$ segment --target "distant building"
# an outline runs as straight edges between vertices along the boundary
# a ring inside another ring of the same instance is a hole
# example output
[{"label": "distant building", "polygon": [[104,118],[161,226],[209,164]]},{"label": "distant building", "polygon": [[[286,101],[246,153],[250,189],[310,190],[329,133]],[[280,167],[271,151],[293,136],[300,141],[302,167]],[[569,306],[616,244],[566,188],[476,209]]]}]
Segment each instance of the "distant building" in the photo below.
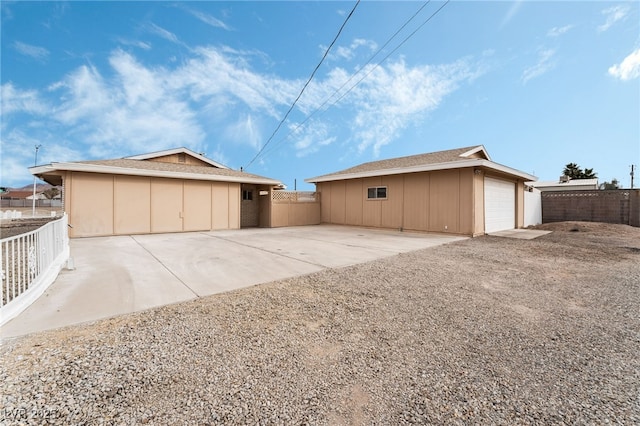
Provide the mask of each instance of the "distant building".
[{"label": "distant building", "polygon": [[526,182],[527,186],[535,188],[543,192],[552,191],[583,190],[598,190],[598,178],[588,179],[572,179],[566,176],[562,176],[558,181],[544,181]]}]

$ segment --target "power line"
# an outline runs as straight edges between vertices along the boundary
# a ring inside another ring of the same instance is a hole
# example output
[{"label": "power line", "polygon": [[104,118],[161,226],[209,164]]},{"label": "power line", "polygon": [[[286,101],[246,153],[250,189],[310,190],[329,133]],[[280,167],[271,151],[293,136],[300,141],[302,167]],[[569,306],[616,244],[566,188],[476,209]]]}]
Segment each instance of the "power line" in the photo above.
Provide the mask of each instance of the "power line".
[{"label": "power line", "polygon": [[288,117],[314,76],[317,71],[324,61],[332,47],[339,37],[342,31],[360,3],[360,0],[357,0],[356,3],[346,18],[335,37],[326,50],[320,61],[313,71],[296,98],[269,138],[245,168],[247,168],[253,163],[269,144]]},{"label": "power line", "polygon": [[[413,36],[445,7],[451,0],[448,0],[434,12],[421,24],[375,65],[362,77],[338,98],[327,107],[323,112],[324,112],[344,98],[349,93],[361,82],[367,77],[384,62]],[[280,141],[284,141],[301,127],[314,115],[323,108],[326,103],[360,72],[380,52],[381,48],[371,57],[367,63],[361,67],[338,89],[319,107],[315,110],[301,123]],[[430,1],[429,0],[408,20],[401,27],[385,44],[383,48],[425,7]]]},{"label": "power line", "polygon": [[[322,104],[318,107],[283,138],[279,142],[279,143],[285,140],[295,133],[308,121],[317,113],[337,94],[364,69],[367,65],[371,63],[376,56],[416,17],[432,0],[428,0],[408,19],[404,23],[392,36],[388,38],[386,42],[372,55],[369,58],[362,66],[358,67],[354,73],[338,88],[328,97],[324,100]],[[277,149],[277,145],[269,151],[266,151],[265,154]],[[341,96],[338,101],[342,98]]]}]

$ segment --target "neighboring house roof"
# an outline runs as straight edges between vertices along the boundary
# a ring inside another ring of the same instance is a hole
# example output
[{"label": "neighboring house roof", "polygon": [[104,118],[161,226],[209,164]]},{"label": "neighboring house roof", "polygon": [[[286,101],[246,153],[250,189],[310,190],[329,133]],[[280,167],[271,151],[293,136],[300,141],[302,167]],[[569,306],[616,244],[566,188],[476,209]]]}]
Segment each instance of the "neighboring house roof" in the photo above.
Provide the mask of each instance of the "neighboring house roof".
[{"label": "neighboring house roof", "polygon": [[5,199],[27,199],[28,197],[32,197],[33,193],[33,191],[10,190],[10,191],[0,194],[0,198]]},{"label": "neighboring house roof", "polygon": [[542,191],[557,190],[578,190],[582,189],[589,190],[598,189],[598,178],[592,179],[571,179],[566,182],[552,181],[548,181],[526,182],[527,185],[538,189]]},{"label": "neighboring house roof", "polygon": [[[183,152],[189,155],[196,154],[184,148],[179,148],[175,150],[170,150],[119,159],[53,163],[29,168],[32,174],[50,183],[60,185],[59,178],[55,179],[59,171],[69,171],[110,174],[201,180],[248,183],[267,185],[281,185],[280,181],[269,178],[234,170],[207,159],[206,163],[211,165],[207,166],[152,161],[151,159]],[[197,154],[197,158],[204,161],[201,155]]]},{"label": "neighboring house roof", "polygon": [[304,180],[308,182],[313,183],[339,180],[409,173],[471,167],[483,167],[518,177],[527,180],[536,180],[535,176],[526,173],[491,161],[488,153],[482,145],[474,146],[423,154],[364,163],[341,171]]}]

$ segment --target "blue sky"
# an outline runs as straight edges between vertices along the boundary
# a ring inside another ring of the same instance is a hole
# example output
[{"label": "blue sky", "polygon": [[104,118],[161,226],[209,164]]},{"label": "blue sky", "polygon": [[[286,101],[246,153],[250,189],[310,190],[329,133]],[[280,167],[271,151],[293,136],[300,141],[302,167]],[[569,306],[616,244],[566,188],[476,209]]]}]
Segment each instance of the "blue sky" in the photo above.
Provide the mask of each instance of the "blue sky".
[{"label": "blue sky", "polygon": [[41,144],[38,163],[114,158],[184,146],[236,169],[282,180],[290,189],[314,189],[303,179],[340,170],[366,161],[483,144],[494,161],[538,176],[542,180],[556,179],[569,161],[595,170],[601,182],[616,178],[627,188],[631,163],[640,166],[640,2],[453,1],[424,23],[444,2],[428,3],[394,39],[389,39],[423,6],[422,2],[362,1],[286,121],[265,148],[267,142],[342,25],[355,2],[2,2],[1,73],[2,94],[0,186],[21,186],[33,180],[27,169],[34,164],[35,145]]}]

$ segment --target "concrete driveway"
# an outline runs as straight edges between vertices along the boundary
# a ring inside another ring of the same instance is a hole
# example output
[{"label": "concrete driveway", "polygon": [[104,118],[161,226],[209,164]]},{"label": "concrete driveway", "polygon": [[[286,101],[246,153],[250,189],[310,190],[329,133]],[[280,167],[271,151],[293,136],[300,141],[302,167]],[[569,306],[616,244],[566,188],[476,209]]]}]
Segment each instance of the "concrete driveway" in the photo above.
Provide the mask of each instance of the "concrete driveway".
[{"label": "concrete driveway", "polygon": [[413,233],[327,225],[267,229],[261,228],[224,231],[72,239],[70,243],[75,269],[62,271],[56,280],[38,300],[0,330],[0,337],[5,338],[106,318],[250,286],[314,272],[327,268],[341,267],[461,240],[467,237],[433,234]]}]

